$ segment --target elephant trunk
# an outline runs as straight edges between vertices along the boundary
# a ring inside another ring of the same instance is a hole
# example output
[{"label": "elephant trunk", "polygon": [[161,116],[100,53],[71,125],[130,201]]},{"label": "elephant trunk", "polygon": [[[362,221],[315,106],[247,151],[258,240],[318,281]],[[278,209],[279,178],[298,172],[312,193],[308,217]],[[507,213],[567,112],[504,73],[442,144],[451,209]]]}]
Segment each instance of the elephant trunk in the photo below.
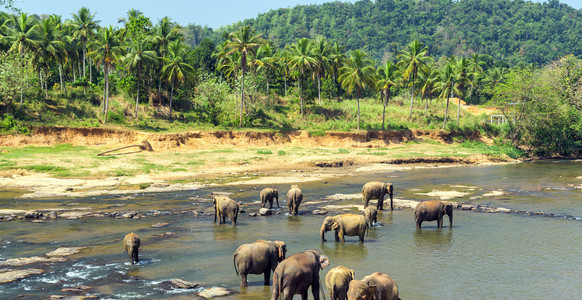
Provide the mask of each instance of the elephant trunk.
[{"label": "elephant trunk", "polygon": [[322,226],[320,231],[321,239],[322,241],[326,241],[324,237],[326,230],[325,224],[323,225]]}]

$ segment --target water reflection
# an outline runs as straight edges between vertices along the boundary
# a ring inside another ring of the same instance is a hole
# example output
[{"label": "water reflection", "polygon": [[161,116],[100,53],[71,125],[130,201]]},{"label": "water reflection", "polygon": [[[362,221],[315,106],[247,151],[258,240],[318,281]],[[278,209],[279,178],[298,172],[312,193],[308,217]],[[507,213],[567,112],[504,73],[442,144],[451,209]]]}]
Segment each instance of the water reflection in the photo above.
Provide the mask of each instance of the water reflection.
[{"label": "water reflection", "polygon": [[435,229],[433,230],[429,229],[429,230],[420,228],[415,230],[414,236],[414,240],[417,252],[447,251],[451,248],[453,237],[453,230],[449,228]]},{"label": "water reflection", "polygon": [[229,224],[215,224],[213,234],[214,232],[214,240],[219,241],[230,241],[237,240],[238,232],[238,228]]},{"label": "water reflection", "polygon": [[330,257],[337,259],[348,259],[349,261],[356,262],[365,260],[368,255],[368,251],[367,248],[369,243],[360,243],[357,237],[355,237],[355,240],[349,241],[347,239],[345,243],[339,242],[327,241],[329,242],[322,242],[320,248],[323,253]]}]

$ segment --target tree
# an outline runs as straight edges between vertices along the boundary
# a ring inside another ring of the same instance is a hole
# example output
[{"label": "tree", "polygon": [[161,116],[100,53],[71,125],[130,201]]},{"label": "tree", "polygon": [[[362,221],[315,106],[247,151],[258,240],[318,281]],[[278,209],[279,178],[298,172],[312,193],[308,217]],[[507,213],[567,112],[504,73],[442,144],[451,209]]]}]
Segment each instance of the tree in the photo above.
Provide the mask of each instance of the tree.
[{"label": "tree", "polygon": [[168,56],[162,59],[164,64],[162,71],[162,75],[171,86],[171,90],[169,108],[169,117],[172,121],[172,104],[174,88],[176,83],[183,83],[187,77],[191,76],[196,71],[193,67],[185,62],[185,58],[188,51],[188,46],[183,43],[179,40],[175,40],[168,45]]},{"label": "tree", "polygon": [[[170,42],[183,38],[180,27],[172,22],[170,18],[166,17],[160,19],[157,25],[155,26],[152,39],[152,42],[157,53],[160,58],[160,64],[158,69],[161,73],[162,64],[162,60],[166,57],[168,50],[168,46]],[[159,76],[158,93],[161,93],[162,78],[163,77]]]},{"label": "tree", "polygon": [[385,101],[383,101],[382,130],[384,130],[385,126],[385,110],[391,95],[391,88],[397,86],[398,78],[401,76],[400,71],[397,66],[392,63],[393,62],[388,61],[383,65],[378,68],[377,73],[377,77],[376,88],[380,90],[385,97]]},{"label": "tree", "polygon": [[423,72],[419,73],[420,85],[421,100],[425,101],[425,119],[427,116],[429,98],[428,100],[427,97],[430,97],[431,100],[435,83],[438,78],[438,72],[434,69],[432,69],[427,72]]},{"label": "tree", "polygon": [[457,85],[459,90],[459,94],[457,95],[458,101],[457,123],[457,127],[459,125],[460,113],[461,102],[461,98],[464,94],[466,86],[472,86],[473,84],[470,79],[469,74],[469,67],[470,63],[468,59],[464,57],[454,60],[455,66],[455,72],[458,76],[458,83]]},{"label": "tree", "polygon": [[35,53],[33,57],[33,62],[41,72],[41,85],[43,77],[42,75],[44,72],[44,81],[45,97],[48,97],[48,85],[47,81],[51,64],[58,59],[59,55],[66,53],[65,48],[65,43],[59,40],[58,36],[61,23],[59,16],[53,15],[51,17],[41,20],[38,25],[40,36],[37,45]]},{"label": "tree", "polygon": [[455,72],[453,67],[449,62],[440,73],[438,80],[435,84],[434,92],[440,92],[439,97],[446,99],[446,107],[444,117],[443,125],[443,129],[445,128],[447,119],[449,103],[449,99],[453,92],[460,93],[455,84],[457,80],[458,76]]},{"label": "tree", "polygon": [[367,58],[367,54],[362,50],[353,50],[349,58],[348,65],[341,68],[340,71],[340,75],[338,79],[342,86],[346,90],[348,94],[353,95],[354,91],[356,92],[357,108],[357,129],[360,130],[360,108],[359,99],[361,98],[363,89],[369,86],[374,86],[375,74],[375,69],[372,65],[372,61]]},{"label": "tree", "polygon": [[10,52],[6,53],[0,52],[0,102],[5,108],[6,113],[10,114],[12,111],[12,103],[16,98],[18,93],[21,92],[21,88],[24,84],[29,70],[28,62],[30,61],[27,54],[21,55],[15,52]]},{"label": "tree", "polygon": [[138,109],[140,90],[140,85],[142,74],[144,64],[155,64],[157,61],[157,56],[154,50],[148,50],[149,43],[146,39],[140,35],[138,35],[130,41],[130,44],[126,48],[126,55],[123,59],[124,63],[128,66],[129,69],[135,71],[137,76],[137,93],[136,97],[135,118],[137,118],[138,113]]},{"label": "tree", "polygon": [[291,70],[295,71],[299,74],[300,78],[299,82],[300,90],[300,112],[303,117],[303,80],[305,73],[312,69],[316,67],[317,63],[316,59],[312,57],[310,49],[310,43],[309,39],[305,38],[301,38],[291,45],[288,50],[289,54],[288,63]]},{"label": "tree", "polygon": [[239,126],[242,126],[242,121],[244,97],[244,78],[247,66],[247,60],[249,55],[254,55],[256,51],[264,41],[261,34],[256,35],[254,30],[249,25],[241,27],[238,31],[230,33],[228,37],[229,41],[227,47],[231,49],[226,55],[236,52],[241,53],[241,60],[240,62],[242,74],[241,87],[241,96],[240,117]]},{"label": "tree", "polygon": [[13,15],[11,20],[12,26],[8,27],[7,41],[10,47],[8,51],[15,51],[20,54],[29,53],[34,50],[38,45],[38,41],[40,37],[39,26],[37,26],[37,20],[32,16],[28,16],[25,12],[18,15]]},{"label": "tree", "polygon": [[414,99],[415,83],[417,75],[419,69],[424,69],[426,65],[430,58],[426,56],[428,51],[428,47],[421,43],[417,39],[407,45],[408,49],[401,51],[399,55],[398,54],[399,63],[398,63],[401,67],[403,74],[403,78],[407,78],[407,79],[411,85],[411,105],[409,118],[413,117],[412,116],[413,104]]},{"label": "tree", "polygon": [[79,9],[78,14],[73,14],[73,20],[71,24],[73,27],[74,34],[73,38],[78,40],[82,43],[83,49],[83,77],[87,76],[86,75],[86,60],[87,44],[92,36],[94,35],[95,31],[99,28],[98,24],[100,21],[95,19],[95,14],[91,14],[89,9],[85,7]]},{"label": "tree", "polygon": [[317,62],[313,71],[314,78],[317,80],[318,86],[318,96],[319,104],[322,105],[321,98],[321,78],[324,74],[328,66],[328,42],[324,39],[321,38],[314,41],[312,45],[312,51],[313,57]]},{"label": "tree", "polygon": [[91,48],[94,49],[87,54],[92,57],[103,66],[104,78],[104,97],[103,110],[104,116],[103,123],[107,123],[107,119],[109,104],[109,75],[113,66],[120,60],[123,50],[117,30],[110,26],[107,28],[103,28],[99,30],[94,41],[91,42]]}]

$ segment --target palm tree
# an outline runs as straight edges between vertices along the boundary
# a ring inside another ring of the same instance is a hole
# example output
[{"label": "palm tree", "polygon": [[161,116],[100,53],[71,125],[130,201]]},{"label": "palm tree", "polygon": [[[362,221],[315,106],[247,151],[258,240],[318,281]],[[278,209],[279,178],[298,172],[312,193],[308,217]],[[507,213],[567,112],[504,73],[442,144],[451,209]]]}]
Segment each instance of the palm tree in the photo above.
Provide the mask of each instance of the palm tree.
[{"label": "palm tree", "polygon": [[282,49],[284,50],[277,51],[276,55],[277,59],[277,64],[279,71],[283,73],[284,81],[284,95],[286,98],[287,94],[287,79],[289,75],[289,66],[288,62],[289,54],[287,50],[288,49]]},{"label": "palm tree", "polygon": [[339,75],[339,69],[344,66],[347,60],[347,55],[343,52],[344,48],[335,42],[334,44],[330,49],[328,56],[329,68],[330,74],[335,84],[337,78]]},{"label": "palm tree", "polygon": [[171,121],[172,119],[172,104],[174,87],[176,83],[183,83],[185,79],[195,72],[195,68],[185,62],[185,58],[188,51],[188,46],[179,40],[175,40],[168,45],[168,53],[167,57],[162,58],[164,65],[162,69],[162,75],[171,85],[171,90],[169,108],[169,115]]},{"label": "palm tree", "polygon": [[374,86],[375,69],[372,65],[372,61],[367,58],[367,54],[362,50],[357,49],[351,52],[349,59],[348,65],[341,68],[340,71],[340,75],[338,79],[344,89],[351,95],[356,91],[357,109],[358,109],[357,116],[357,129],[360,130],[360,107],[359,100],[361,97],[363,89],[369,86]]},{"label": "palm tree", "polygon": [[97,34],[95,40],[91,42],[90,46],[92,50],[87,54],[92,57],[103,66],[104,78],[104,101],[103,110],[104,116],[103,123],[107,123],[107,118],[109,103],[109,75],[112,68],[120,59],[123,51],[117,30],[110,26],[107,28],[102,28]]},{"label": "palm tree", "polygon": [[318,39],[312,43],[312,54],[317,62],[313,71],[314,78],[317,80],[318,86],[318,96],[319,104],[322,105],[321,98],[321,78],[325,72],[328,65],[328,42],[324,39]]},{"label": "palm tree", "polygon": [[16,51],[21,55],[34,50],[38,45],[38,41],[40,38],[40,30],[38,25],[37,27],[37,20],[32,16],[28,16],[25,12],[18,15],[13,15],[11,20],[12,26],[8,27],[7,41],[9,46],[10,46],[9,51]]},{"label": "palm tree", "polygon": [[428,47],[421,43],[417,40],[415,40],[408,45],[408,49],[401,51],[399,55],[398,54],[399,63],[398,63],[403,71],[403,78],[407,78],[411,85],[411,105],[409,119],[412,115],[415,83],[418,71],[426,67],[426,64],[430,58],[427,56]]},{"label": "palm tree", "polygon": [[377,71],[377,77],[376,88],[382,91],[385,97],[383,108],[382,130],[384,130],[385,118],[385,110],[391,95],[391,87],[397,87],[397,79],[401,76],[400,71],[397,66],[392,63],[393,62],[388,61],[384,65],[379,67]]},{"label": "palm tree", "polygon": [[303,79],[306,72],[315,68],[317,64],[317,60],[312,57],[310,49],[310,40],[306,38],[302,38],[295,42],[297,43],[291,45],[289,49],[289,56],[288,61],[290,69],[297,72],[300,76],[299,80],[300,92],[300,108],[301,114],[303,117]]},{"label": "palm tree", "polygon": [[95,31],[99,28],[98,24],[100,21],[94,19],[96,14],[91,14],[89,9],[85,7],[81,7],[77,14],[73,14],[73,20],[71,24],[73,27],[74,34],[73,38],[80,40],[83,46],[83,77],[87,76],[86,75],[86,60],[87,44],[91,36],[94,35]]},{"label": "palm tree", "polygon": [[[35,54],[33,57],[33,64],[36,64],[40,72],[41,86],[43,85],[43,77],[45,78],[44,83],[45,97],[48,97],[48,84],[47,82],[49,70],[53,61],[56,61],[60,53],[65,52],[65,43],[59,40],[57,36],[60,25],[60,17],[55,15],[51,16],[51,17],[41,20],[38,25],[40,37],[37,43]],[[42,76],[44,72],[44,76]]]},{"label": "palm tree", "polygon": [[275,56],[273,48],[269,43],[267,43],[260,46],[257,51],[255,59],[253,60],[253,64],[256,68],[257,71],[264,71],[266,78],[267,90],[267,94],[269,94],[269,88],[270,82],[269,78],[270,72],[275,69],[276,56]]},{"label": "palm tree", "polygon": [[440,97],[444,99],[446,96],[446,108],[445,112],[443,125],[443,129],[445,128],[447,119],[449,103],[450,96],[452,96],[453,92],[460,93],[455,84],[458,77],[454,70],[453,66],[449,62],[440,73],[438,80],[435,84],[434,92],[440,92],[439,98]]},{"label": "palm tree", "polygon": [[125,48],[127,53],[123,60],[130,70],[136,71],[137,79],[137,92],[136,99],[135,118],[137,118],[138,113],[138,109],[140,89],[140,84],[144,62],[146,64],[155,64],[157,61],[157,56],[155,52],[156,51],[148,50],[149,43],[145,38],[138,35],[131,40],[129,45]]},{"label": "palm tree", "polygon": [[472,86],[473,84],[470,79],[469,74],[469,68],[470,64],[469,59],[463,57],[455,60],[455,71],[458,76],[458,88],[460,92],[458,96],[458,103],[457,122],[457,126],[459,125],[461,101],[460,97],[465,94],[464,93],[466,85]]},{"label": "palm tree", "polygon": [[247,66],[247,60],[249,55],[254,55],[256,51],[264,41],[261,34],[255,36],[255,30],[250,27],[250,25],[242,27],[237,31],[230,33],[228,37],[229,41],[227,47],[231,49],[227,54],[238,52],[241,54],[241,69],[242,73],[241,88],[241,96],[240,117],[239,126],[242,126],[242,120],[244,97],[244,79]]},{"label": "palm tree", "polygon": [[[159,71],[163,67],[162,60],[166,57],[168,50],[168,46],[170,42],[183,38],[180,27],[172,22],[170,18],[166,17],[160,19],[157,25],[155,26],[153,34],[152,41],[158,55],[161,59],[160,60]],[[162,80],[160,75],[158,86],[158,93],[161,93],[161,88]]]},{"label": "palm tree", "polygon": [[419,73],[420,85],[421,83],[420,91],[422,99],[425,103],[425,119],[427,116],[428,105],[429,99],[426,98],[429,97],[432,99],[432,95],[435,83],[438,76],[438,72],[434,69]]}]

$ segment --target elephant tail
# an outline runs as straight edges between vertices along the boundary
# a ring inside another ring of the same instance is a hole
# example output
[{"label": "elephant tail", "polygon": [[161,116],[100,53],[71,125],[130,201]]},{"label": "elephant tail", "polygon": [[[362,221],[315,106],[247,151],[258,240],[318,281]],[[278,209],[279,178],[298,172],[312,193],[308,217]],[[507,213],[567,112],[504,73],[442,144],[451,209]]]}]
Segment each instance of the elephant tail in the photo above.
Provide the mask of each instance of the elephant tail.
[{"label": "elephant tail", "polygon": [[233,256],[233,263],[235,271],[237,276],[239,275],[239,272],[236,261],[237,254],[236,252]]}]

